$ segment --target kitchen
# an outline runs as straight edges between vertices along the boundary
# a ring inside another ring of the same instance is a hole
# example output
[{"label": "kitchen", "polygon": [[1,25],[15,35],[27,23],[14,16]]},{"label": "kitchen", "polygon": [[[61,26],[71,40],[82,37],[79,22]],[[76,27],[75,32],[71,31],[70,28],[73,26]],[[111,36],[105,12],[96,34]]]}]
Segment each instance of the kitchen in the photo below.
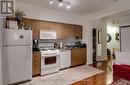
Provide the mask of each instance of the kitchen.
[{"label": "kitchen", "polygon": [[[26,30],[29,31],[31,27],[32,31],[32,76],[35,77],[39,76],[43,76],[58,72],[61,70],[67,69],[73,67],[83,65],[85,65],[87,61],[87,48],[86,44],[82,43],[81,44],[82,36],[82,25],[69,24],[56,22],[39,20],[26,18],[23,18],[24,28],[25,32]],[[14,17],[6,17],[6,30],[10,31],[14,29],[10,29],[13,28],[8,26],[13,22],[17,22],[16,21]],[[16,81],[14,82],[10,82],[13,83],[19,83],[22,81]],[[10,33],[6,33],[4,34],[8,34]]]},{"label": "kitchen", "polygon": [[[51,85],[56,85],[56,83],[61,83],[57,85],[65,85],[72,84],[79,81],[85,79],[89,82],[93,83],[95,85],[99,85],[97,84],[108,80],[103,77],[99,78],[99,76],[103,71],[99,69],[91,67],[93,63],[92,34],[92,28],[101,28],[101,33],[103,37],[101,37],[102,45],[103,50],[102,51],[101,61],[107,61],[106,54],[106,36],[105,31],[106,33],[105,25],[106,25],[104,17],[124,10],[124,11],[129,8],[129,1],[113,0],[97,0],[99,1],[83,0],[82,2],[79,0],[16,0],[12,0],[15,4],[16,11],[22,13],[22,19],[18,16],[13,16],[18,13],[16,13],[10,16],[2,17],[4,23],[2,28],[4,28],[0,33],[1,35],[3,32],[3,36],[0,39],[0,43],[2,43],[0,49],[0,60],[2,64],[0,64],[0,80],[3,79],[4,85],[12,85],[16,84],[27,85],[48,85],[47,83],[55,82],[52,84],[48,84]],[[96,79],[100,79],[98,80],[102,82],[95,82]],[[92,77],[91,81],[88,81],[90,76]],[[71,1],[67,4],[66,1]],[[122,10],[118,8],[121,6]],[[108,67],[104,65],[104,67]],[[101,85],[107,84],[106,83]]]}]

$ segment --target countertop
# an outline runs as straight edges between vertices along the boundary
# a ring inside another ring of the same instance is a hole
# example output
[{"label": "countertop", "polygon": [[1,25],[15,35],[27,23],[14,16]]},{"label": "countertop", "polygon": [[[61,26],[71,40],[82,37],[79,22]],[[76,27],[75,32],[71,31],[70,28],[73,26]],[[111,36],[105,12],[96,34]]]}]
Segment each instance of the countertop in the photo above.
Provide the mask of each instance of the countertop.
[{"label": "countertop", "polygon": [[[58,49],[61,51],[69,50],[76,49],[85,48],[87,47],[71,47],[73,48],[68,48]],[[37,52],[41,50],[33,50],[33,52]]]}]

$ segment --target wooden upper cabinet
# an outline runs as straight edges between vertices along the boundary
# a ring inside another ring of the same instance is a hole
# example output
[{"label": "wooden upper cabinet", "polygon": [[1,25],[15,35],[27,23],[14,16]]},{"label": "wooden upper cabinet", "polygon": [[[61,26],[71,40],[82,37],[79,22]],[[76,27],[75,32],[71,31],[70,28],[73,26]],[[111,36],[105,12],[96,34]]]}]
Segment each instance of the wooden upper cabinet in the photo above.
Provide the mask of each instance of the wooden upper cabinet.
[{"label": "wooden upper cabinet", "polygon": [[56,28],[57,34],[57,39],[64,39],[64,36],[63,31],[64,33],[63,28],[63,24],[57,23],[55,23],[56,27],[55,30]]},{"label": "wooden upper cabinet", "polygon": [[25,29],[27,29],[28,30],[31,26],[32,28],[32,20],[31,19],[23,18],[24,25]]},{"label": "wooden upper cabinet", "polygon": [[73,30],[74,34],[74,36],[80,39],[82,39],[82,26],[78,25],[74,25],[73,28],[74,32]]},{"label": "wooden upper cabinet", "polygon": [[48,26],[49,30],[57,31],[56,27],[56,23],[50,22],[49,23],[49,28]]},{"label": "wooden upper cabinet", "polygon": [[68,24],[63,24],[62,30],[63,30],[62,34],[63,32],[63,37],[66,38],[74,37],[73,36],[73,29],[72,25]]},{"label": "wooden upper cabinet", "polygon": [[73,27],[73,25],[68,24],[67,30],[68,34],[67,37],[74,37],[74,33],[72,32],[74,32]]},{"label": "wooden upper cabinet", "polygon": [[57,33],[57,39],[63,39],[72,37],[76,37],[80,39],[82,39],[82,26],[80,25],[76,25],[61,23],[53,22],[38,20],[24,18],[23,20],[25,25],[25,29],[28,29],[30,26],[32,28],[33,34],[33,38],[35,39],[39,39],[39,35],[40,31],[49,30],[56,31]]},{"label": "wooden upper cabinet", "polygon": [[62,24],[61,31],[62,29],[61,33],[62,31],[62,37],[60,38],[66,38],[75,37],[81,39],[82,39],[82,26],[78,25],[64,24]]},{"label": "wooden upper cabinet", "polygon": [[40,21],[40,31],[43,30],[49,30],[49,22],[45,21]]},{"label": "wooden upper cabinet", "polygon": [[40,21],[36,20],[32,20],[32,25],[33,37],[35,39],[39,39],[39,31],[40,25]]}]

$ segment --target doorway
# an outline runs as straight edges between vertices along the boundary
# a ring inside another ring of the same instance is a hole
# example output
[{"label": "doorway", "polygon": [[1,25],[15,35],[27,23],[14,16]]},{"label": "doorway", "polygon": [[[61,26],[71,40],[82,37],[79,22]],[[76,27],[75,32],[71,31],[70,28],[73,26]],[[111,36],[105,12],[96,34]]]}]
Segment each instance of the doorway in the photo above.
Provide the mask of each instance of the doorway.
[{"label": "doorway", "polygon": [[102,53],[101,54],[102,49],[102,45],[101,41],[102,33],[101,29],[95,28],[94,27],[92,33],[93,31],[92,35],[93,33],[93,63],[97,63],[97,62],[101,61],[101,57]]}]

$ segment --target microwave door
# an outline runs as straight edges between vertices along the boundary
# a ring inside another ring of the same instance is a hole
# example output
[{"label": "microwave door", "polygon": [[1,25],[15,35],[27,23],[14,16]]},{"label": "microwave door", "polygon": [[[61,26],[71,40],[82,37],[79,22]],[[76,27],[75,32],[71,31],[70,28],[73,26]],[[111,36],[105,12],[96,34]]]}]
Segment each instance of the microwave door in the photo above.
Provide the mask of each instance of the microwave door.
[{"label": "microwave door", "polygon": [[57,38],[57,34],[56,31],[41,31],[40,34],[40,39],[56,39]]}]

